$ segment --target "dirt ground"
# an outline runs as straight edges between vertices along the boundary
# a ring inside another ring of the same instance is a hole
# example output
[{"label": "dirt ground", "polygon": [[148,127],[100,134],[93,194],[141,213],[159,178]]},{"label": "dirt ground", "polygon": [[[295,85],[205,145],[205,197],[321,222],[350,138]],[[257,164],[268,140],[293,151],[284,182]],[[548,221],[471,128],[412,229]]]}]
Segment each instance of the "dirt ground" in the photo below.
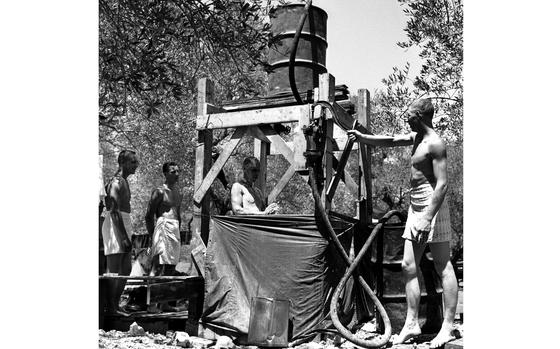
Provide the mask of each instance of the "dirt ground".
[{"label": "dirt ground", "polygon": [[[161,334],[155,334],[148,332],[141,334],[130,332],[123,332],[114,330],[106,331],[99,329],[99,348],[110,349],[146,349],[150,348],[161,349],[167,349],[187,347],[196,349],[215,348],[214,343],[201,343],[203,340],[197,337],[190,337],[189,343],[184,343],[184,346],[179,345],[175,331],[168,331],[165,335]],[[330,349],[339,348],[350,349],[361,348],[342,338],[340,342],[336,343],[334,336],[330,336],[324,341],[306,343],[296,347],[296,349]],[[388,345],[385,348],[404,349],[417,349],[428,348],[428,341],[434,336],[421,336],[411,343],[392,346]],[[462,321],[456,321],[455,326],[457,338],[463,338],[463,326]],[[370,339],[376,334],[359,330],[355,333],[359,338]],[[257,347],[251,346],[236,346],[229,349],[257,349]]]}]

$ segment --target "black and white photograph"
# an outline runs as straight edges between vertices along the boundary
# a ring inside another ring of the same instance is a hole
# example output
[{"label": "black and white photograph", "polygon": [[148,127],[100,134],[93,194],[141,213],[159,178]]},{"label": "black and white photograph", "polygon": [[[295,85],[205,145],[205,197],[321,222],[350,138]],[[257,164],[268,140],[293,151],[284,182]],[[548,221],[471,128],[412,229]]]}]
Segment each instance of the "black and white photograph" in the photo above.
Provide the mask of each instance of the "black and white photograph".
[{"label": "black and white photograph", "polygon": [[463,2],[459,0],[334,1],[208,0],[99,0],[98,193],[98,316],[100,348],[254,348],[258,347],[333,348],[463,348]]},{"label": "black and white photograph", "polygon": [[556,278],[558,196],[556,156],[558,125],[558,5],[555,1],[369,0],[164,0],[32,1],[2,3],[0,78],[3,212],[2,335],[1,348],[176,348],[217,349],[296,348],[300,349],[423,348],[557,348],[555,316],[558,312]]}]

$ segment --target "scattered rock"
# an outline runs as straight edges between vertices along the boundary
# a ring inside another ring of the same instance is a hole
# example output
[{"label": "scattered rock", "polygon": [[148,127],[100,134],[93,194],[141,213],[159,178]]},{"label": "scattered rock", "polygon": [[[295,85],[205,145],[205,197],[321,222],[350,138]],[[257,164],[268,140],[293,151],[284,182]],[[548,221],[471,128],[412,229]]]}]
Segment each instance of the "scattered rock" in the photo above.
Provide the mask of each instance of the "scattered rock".
[{"label": "scattered rock", "polygon": [[191,344],[190,337],[186,332],[176,331],[173,337],[173,345],[179,346],[182,347],[187,348],[191,347]]},{"label": "scattered rock", "polygon": [[213,342],[213,341],[208,339],[197,337],[191,336],[190,339],[191,344],[193,348],[200,349],[205,349],[211,346]]},{"label": "scattered rock", "polygon": [[315,342],[310,342],[303,344],[299,347],[302,349],[323,349],[323,345],[319,343]]},{"label": "scattered rock", "polygon": [[336,336],[335,334],[333,341],[333,345],[336,347],[340,347],[343,342],[343,338],[342,336],[337,334]]},{"label": "scattered rock", "polygon": [[215,346],[216,349],[231,349],[235,347],[235,345],[230,337],[226,336],[219,336],[217,339]]},{"label": "scattered rock", "polygon": [[172,342],[173,340],[172,338],[164,336],[165,335],[160,334],[156,334],[152,336],[151,337],[155,344],[168,344]]},{"label": "scattered rock", "polygon": [[146,334],[144,329],[135,322],[133,322],[130,326],[128,333],[131,336],[143,336]]},{"label": "scattered rock", "polygon": [[371,322],[367,322],[362,326],[361,330],[366,332],[370,332],[372,333],[377,331],[377,324]]}]

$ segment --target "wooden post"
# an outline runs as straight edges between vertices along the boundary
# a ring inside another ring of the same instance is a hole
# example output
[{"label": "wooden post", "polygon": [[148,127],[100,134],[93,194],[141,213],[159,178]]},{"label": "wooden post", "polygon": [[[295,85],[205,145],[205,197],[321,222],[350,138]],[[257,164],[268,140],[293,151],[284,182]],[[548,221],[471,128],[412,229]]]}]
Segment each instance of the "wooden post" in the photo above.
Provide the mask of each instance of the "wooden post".
[{"label": "wooden post", "polygon": [[254,156],[259,159],[260,165],[260,173],[256,185],[261,191],[263,195],[263,200],[265,200],[265,205],[268,205],[268,200],[266,192],[267,168],[267,157],[270,153],[270,141],[267,143],[260,139],[256,138],[254,140]]},{"label": "wooden post", "polygon": [[[354,251],[356,255],[363,246],[371,231],[368,226],[372,221],[372,207],[371,164],[371,151],[369,146],[359,143],[358,152],[360,179],[359,183],[360,193],[358,204],[359,224],[359,228],[358,232],[354,237]],[[359,123],[369,131],[370,129],[370,92],[366,89],[359,89],[358,94],[357,117]],[[363,294],[361,288],[357,298],[357,316],[359,320],[373,316],[375,310],[371,302],[368,302],[368,297]],[[374,285],[373,268],[369,259],[364,258],[358,267],[359,272],[364,278],[369,286],[375,289]],[[381,255],[377,258],[383,258]]]},{"label": "wooden post", "polygon": [[[360,223],[364,225],[370,224],[372,220],[372,191],[371,160],[371,150],[367,145],[360,144],[359,151],[359,164],[361,173],[360,188],[360,204],[359,215]],[[366,89],[358,89],[358,99],[357,114],[358,122],[368,130],[370,130],[370,92]]]},{"label": "wooden post", "polygon": [[[198,136],[196,150],[195,174],[194,187],[196,191],[201,185],[212,164],[212,141],[213,135],[212,130],[203,129],[198,132]],[[206,194],[199,204],[194,201],[194,215],[193,224],[194,232],[199,234],[205,244],[208,244],[209,226],[209,198]],[[208,111],[207,103],[214,103],[214,90],[212,81],[206,78],[203,78],[198,81],[198,115],[206,115]]]},{"label": "wooden post", "polygon": [[[332,158],[333,160],[333,136],[334,124],[333,117],[330,112],[326,112],[327,117],[325,121],[324,130],[326,136],[325,149],[322,161],[325,180],[322,193],[322,197],[323,203],[327,212],[331,209],[331,200],[327,200],[327,194],[328,186],[331,181],[333,173]],[[319,101],[326,101],[332,104],[335,102],[335,78],[331,74],[326,73],[319,75]]]}]

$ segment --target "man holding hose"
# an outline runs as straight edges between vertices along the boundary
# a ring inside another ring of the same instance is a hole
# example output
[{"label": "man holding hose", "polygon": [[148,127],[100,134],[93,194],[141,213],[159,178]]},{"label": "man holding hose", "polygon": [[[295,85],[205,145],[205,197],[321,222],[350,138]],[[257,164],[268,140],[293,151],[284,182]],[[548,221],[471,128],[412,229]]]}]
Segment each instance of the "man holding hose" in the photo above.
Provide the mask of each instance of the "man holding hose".
[{"label": "man holding hose", "polygon": [[405,324],[399,335],[392,340],[393,344],[399,344],[421,334],[418,318],[418,313],[420,298],[420,288],[418,278],[420,260],[427,242],[429,243],[436,271],[443,281],[444,317],[441,329],[437,335],[430,343],[430,348],[437,348],[454,339],[453,330],[453,322],[456,310],[458,294],[457,280],[450,259],[450,249],[449,242],[451,235],[449,208],[445,197],[447,189],[446,145],[433,129],[432,121],[434,109],[430,99],[422,99],[413,103],[407,112],[409,125],[413,132],[406,135],[392,136],[366,135],[354,130],[347,131],[349,138],[372,146],[388,147],[412,145],[411,164],[411,202],[403,238],[405,242],[402,266],[406,282],[405,287],[407,302],[407,314]]}]

